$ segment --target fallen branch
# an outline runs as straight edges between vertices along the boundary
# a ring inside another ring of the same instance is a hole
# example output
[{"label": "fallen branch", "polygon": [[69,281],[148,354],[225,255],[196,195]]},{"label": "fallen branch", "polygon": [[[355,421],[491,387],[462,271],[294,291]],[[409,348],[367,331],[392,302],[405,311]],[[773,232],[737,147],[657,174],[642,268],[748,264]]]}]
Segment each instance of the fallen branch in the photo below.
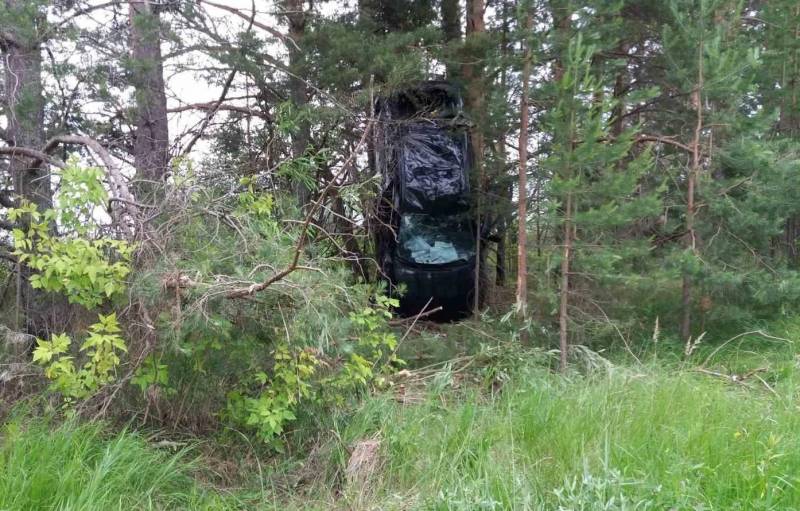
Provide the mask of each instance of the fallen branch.
[{"label": "fallen branch", "polygon": [[105,168],[107,180],[111,190],[111,201],[119,202],[124,213],[132,219],[137,217],[139,212],[139,206],[129,189],[121,167],[109,151],[96,140],[87,136],[77,135],[58,135],[47,141],[42,150],[15,146],[0,147],[0,155],[5,155],[13,157],[26,157],[33,160],[31,167],[35,168],[39,163],[45,163],[64,170],[68,165],[63,161],[50,155],[58,147],[63,144],[83,145],[93,153]]},{"label": "fallen branch", "polygon": [[411,321],[413,327],[417,320],[434,314],[442,310],[442,306],[439,306],[427,311],[421,312],[412,318],[401,318],[389,320],[388,323],[391,326],[401,326]]},{"label": "fallen branch", "polygon": [[426,312],[425,310],[430,304],[433,298],[431,297],[417,315],[414,317],[413,321],[407,329],[402,338],[398,342],[395,348],[394,352],[396,352],[400,345],[407,337],[419,319],[422,317],[435,312],[443,308],[440,306],[435,308],[430,311]]},{"label": "fallen branch", "polygon": [[751,377],[755,378],[771,393],[778,398],[777,392],[757,373],[767,371],[768,367],[761,367],[747,372],[742,375],[732,374],[727,374],[722,372],[710,370],[699,366],[695,371],[710,376],[720,378],[734,384],[745,386],[752,389],[752,387],[747,385],[747,380]]},{"label": "fallen branch", "polygon": [[[265,289],[271,285],[283,279],[296,270],[301,268],[299,265],[299,260],[308,238],[309,227],[316,213],[319,209],[322,203],[336,182],[336,178],[331,178],[330,180],[310,209],[307,213],[301,229],[300,237],[295,247],[292,261],[284,269],[267,279],[259,283],[255,283],[249,286],[237,288],[226,293],[226,298],[240,298],[250,296]],[[356,155],[366,141],[374,121],[370,119],[359,142],[349,156],[342,164],[342,168],[346,168],[354,159]]]},{"label": "fallen branch", "polygon": [[748,335],[758,335],[768,339],[783,341],[793,344],[791,340],[783,338],[772,336],[760,330],[755,330],[741,333],[727,340],[712,351],[700,366],[700,368],[705,368],[712,358],[722,349],[727,345],[735,340]]}]

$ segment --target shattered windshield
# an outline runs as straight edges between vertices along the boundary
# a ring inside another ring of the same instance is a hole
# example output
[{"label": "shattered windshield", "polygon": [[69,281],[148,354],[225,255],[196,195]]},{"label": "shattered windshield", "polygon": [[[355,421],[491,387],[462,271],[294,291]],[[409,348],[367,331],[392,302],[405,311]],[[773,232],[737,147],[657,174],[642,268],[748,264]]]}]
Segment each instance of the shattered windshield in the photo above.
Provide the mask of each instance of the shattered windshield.
[{"label": "shattered windshield", "polygon": [[405,214],[401,218],[398,240],[399,255],[405,259],[420,264],[445,264],[460,261],[468,261],[474,254],[474,243],[470,225],[463,215],[434,216],[423,214]]}]

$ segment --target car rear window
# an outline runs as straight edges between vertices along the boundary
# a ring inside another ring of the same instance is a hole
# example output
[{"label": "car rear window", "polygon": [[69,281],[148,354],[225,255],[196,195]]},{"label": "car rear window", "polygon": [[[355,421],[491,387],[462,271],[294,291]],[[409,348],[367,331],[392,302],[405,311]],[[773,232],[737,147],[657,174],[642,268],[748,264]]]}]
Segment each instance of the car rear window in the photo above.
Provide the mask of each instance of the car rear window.
[{"label": "car rear window", "polygon": [[470,222],[462,215],[435,216],[423,214],[406,214],[401,216],[400,226],[398,236],[399,257],[418,264],[446,264],[461,261],[468,261],[474,254],[474,236],[471,231]]}]

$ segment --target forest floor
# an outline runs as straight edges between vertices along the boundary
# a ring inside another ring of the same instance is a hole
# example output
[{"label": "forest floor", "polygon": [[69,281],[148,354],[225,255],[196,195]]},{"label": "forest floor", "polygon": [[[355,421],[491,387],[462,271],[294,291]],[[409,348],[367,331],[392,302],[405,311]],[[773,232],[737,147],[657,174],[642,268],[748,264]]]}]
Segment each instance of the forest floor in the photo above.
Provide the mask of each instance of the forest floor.
[{"label": "forest floor", "polygon": [[355,411],[329,420],[330,430],[320,432],[305,451],[264,457],[244,442],[239,451],[220,456],[212,438],[192,442],[188,450],[181,444],[126,431],[111,433],[106,425],[69,422],[57,424],[19,409],[3,424],[0,440],[0,509],[272,509],[579,510],[781,510],[800,509],[800,321],[773,326],[769,338],[759,334],[744,335],[724,344],[705,341],[687,358],[678,342],[651,342],[642,352],[603,356],[587,349],[577,349],[571,370],[564,376],[551,371],[552,355],[542,350],[525,350],[480,341],[455,355],[460,335],[478,324],[434,328],[408,338],[407,352],[418,357],[392,388],[364,399]]}]

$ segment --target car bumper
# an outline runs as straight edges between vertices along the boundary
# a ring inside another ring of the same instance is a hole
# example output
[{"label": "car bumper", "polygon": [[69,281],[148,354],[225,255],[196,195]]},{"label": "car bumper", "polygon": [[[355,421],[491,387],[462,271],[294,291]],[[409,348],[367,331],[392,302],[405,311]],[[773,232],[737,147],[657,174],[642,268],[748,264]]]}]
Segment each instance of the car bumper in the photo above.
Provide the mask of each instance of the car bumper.
[{"label": "car bumper", "polygon": [[442,307],[442,311],[435,315],[435,319],[457,319],[468,315],[471,309],[474,292],[474,261],[456,265],[450,265],[437,267],[412,265],[395,260],[393,280],[395,285],[402,285],[405,289],[405,293],[400,298],[400,314],[407,316],[412,316],[426,310]]}]

